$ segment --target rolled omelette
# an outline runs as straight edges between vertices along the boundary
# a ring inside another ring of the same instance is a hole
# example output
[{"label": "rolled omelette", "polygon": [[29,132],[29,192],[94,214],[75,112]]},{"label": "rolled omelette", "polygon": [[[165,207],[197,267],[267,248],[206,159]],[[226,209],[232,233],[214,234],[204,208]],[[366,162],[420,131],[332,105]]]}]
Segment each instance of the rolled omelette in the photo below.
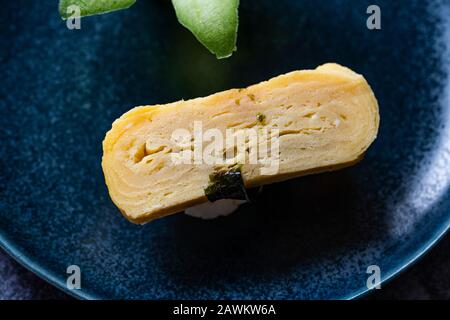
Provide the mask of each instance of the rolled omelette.
[{"label": "rolled omelette", "polygon": [[[232,89],[201,98],[159,105],[137,107],[127,112],[114,122],[103,142],[102,168],[111,199],[129,221],[140,224],[182,211],[192,206],[227,197],[238,199],[241,191],[245,194],[245,190],[309,174],[335,170],[355,164],[360,160],[377,135],[379,124],[378,104],[374,94],[364,77],[343,66],[329,63],[312,70],[294,71],[243,89]],[[197,141],[199,126],[203,132],[214,132],[216,138],[251,130],[254,139],[245,138],[240,142],[246,147],[237,152],[235,146],[230,152],[228,143],[215,144],[213,156],[220,155],[222,162],[199,161],[196,156],[201,154],[212,140],[211,135],[202,141]],[[191,132],[192,136],[184,137],[176,132]],[[251,152],[259,148],[266,152]],[[192,161],[176,161],[180,159]]]}]

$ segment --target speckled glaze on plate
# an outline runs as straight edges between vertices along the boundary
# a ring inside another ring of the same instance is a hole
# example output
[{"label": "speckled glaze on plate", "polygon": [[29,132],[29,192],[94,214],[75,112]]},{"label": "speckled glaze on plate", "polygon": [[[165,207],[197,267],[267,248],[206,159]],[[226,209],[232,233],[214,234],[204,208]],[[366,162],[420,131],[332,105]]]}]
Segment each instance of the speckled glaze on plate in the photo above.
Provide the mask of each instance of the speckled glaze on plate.
[{"label": "speckled glaze on plate", "polygon": [[[82,298],[172,299],[316,299],[353,298],[366,292],[367,266],[380,265],[383,280],[390,278],[419,257],[448,229],[450,222],[450,130],[449,81],[450,3],[446,1],[376,1],[382,11],[382,31],[369,31],[366,27],[368,1],[280,1],[242,1],[238,49],[231,59],[217,61],[177,23],[168,1],[139,1],[132,9],[112,14],[83,19],[81,31],[69,31],[58,17],[56,1],[16,1],[4,2],[1,9],[0,56],[1,65],[0,108],[0,244],[16,259],[45,279],[64,290],[67,265],[79,265],[82,272],[82,289],[68,292]],[[128,223],[110,201],[100,168],[102,138],[114,119],[135,105],[162,103],[205,95],[232,87],[243,87],[295,69],[312,68],[329,61],[341,63],[365,75],[379,99],[382,122],[378,139],[359,165],[337,172],[306,177],[266,187],[258,204],[244,206],[232,216],[212,221],[202,221],[183,215],[175,215],[140,227]]]}]

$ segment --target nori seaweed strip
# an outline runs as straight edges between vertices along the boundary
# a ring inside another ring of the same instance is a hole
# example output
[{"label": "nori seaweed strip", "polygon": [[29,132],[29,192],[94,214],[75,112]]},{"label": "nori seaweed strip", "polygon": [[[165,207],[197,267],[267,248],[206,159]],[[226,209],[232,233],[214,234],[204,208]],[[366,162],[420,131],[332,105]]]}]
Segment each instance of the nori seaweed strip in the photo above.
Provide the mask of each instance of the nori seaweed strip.
[{"label": "nori seaweed strip", "polygon": [[223,199],[227,199],[244,200],[250,201],[247,191],[244,185],[241,173],[240,168],[235,166],[230,168],[220,170],[215,172],[210,175],[210,182],[207,188],[205,188],[205,194],[209,201],[212,202]]}]

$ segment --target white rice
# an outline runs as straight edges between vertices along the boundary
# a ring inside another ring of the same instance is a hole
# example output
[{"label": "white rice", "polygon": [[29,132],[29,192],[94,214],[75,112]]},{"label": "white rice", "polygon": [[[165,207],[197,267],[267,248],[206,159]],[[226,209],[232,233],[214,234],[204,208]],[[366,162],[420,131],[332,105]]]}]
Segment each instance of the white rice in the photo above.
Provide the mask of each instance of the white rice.
[{"label": "white rice", "polygon": [[185,214],[194,217],[203,219],[208,220],[214,219],[220,216],[226,216],[232,213],[238,209],[238,207],[247,202],[244,200],[223,199],[213,202],[208,202],[195,206],[189,208],[185,210]]}]

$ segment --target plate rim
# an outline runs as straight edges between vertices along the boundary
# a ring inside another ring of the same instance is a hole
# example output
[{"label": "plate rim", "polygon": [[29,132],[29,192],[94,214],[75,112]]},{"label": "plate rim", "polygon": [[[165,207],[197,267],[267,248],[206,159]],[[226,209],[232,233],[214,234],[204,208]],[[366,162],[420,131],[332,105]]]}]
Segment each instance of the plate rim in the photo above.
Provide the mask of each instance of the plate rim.
[{"label": "plate rim", "polygon": [[[54,274],[54,272],[45,268],[30,257],[22,250],[18,249],[15,245],[4,236],[4,231],[0,229],[0,246],[8,255],[25,268],[33,273],[37,276],[58,289],[71,296],[77,299],[88,300],[111,300],[96,294],[89,293],[90,289],[82,290],[71,290],[66,287],[64,281],[59,277]],[[406,258],[399,264],[397,268],[393,268],[386,273],[387,275],[382,277],[381,284],[382,286],[397,277],[408,268],[415,264],[441,240],[450,231],[450,213],[443,227],[437,231],[429,241],[420,247]],[[360,298],[369,294],[373,290],[363,287],[349,294],[334,298],[328,299],[318,299],[321,300],[354,300]]]}]

